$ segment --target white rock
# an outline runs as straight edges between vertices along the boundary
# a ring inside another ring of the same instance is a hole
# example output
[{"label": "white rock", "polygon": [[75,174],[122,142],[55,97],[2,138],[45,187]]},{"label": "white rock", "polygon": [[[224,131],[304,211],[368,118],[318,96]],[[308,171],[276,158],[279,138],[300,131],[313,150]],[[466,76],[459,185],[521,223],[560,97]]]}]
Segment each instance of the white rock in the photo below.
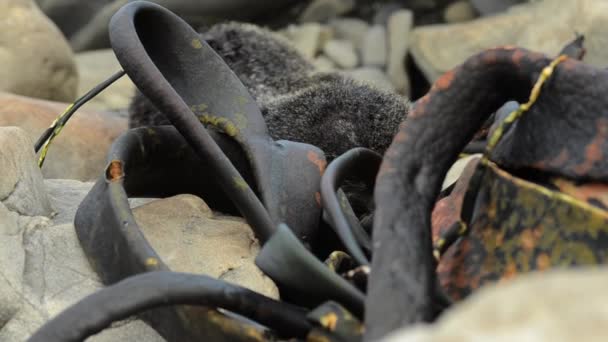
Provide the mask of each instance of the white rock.
[{"label": "white rock", "polygon": [[377,68],[373,67],[363,67],[343,72],[347,75],[359,81],[370,85],[382,90],[387,91],[393,92],[396,90],[384,72]]},{"label": "white rock", "polygon": [[325,56],[321,55],[314,60],[313,63],[317,71],[322,72],[327,72],[332,71],[336,69],[336,66],[334,62]]},{"label": "white rock", "polygon": [[55,25],[42,13],[33,0],[5,0],[0,2],[0,90],[22,95],[59,101],[71,101],[75,99],[78,77],[71,49],[63,35]]},{"label": "white rock", "polygon": [[17,127],[0,127],[0,168],[2,175],[0,178],[0,201],[9,209],[22,215],[33,216],[50,216],[53,211],[46,193],[44,187],[42,174],[36,163],[37,160],[34,154],[34,144],[28,136],[26,132]]},{"label": "white rock", "polygon": [[443,14],[444,20],[448,23],[455,23],[469,21],[475,18],[476,16],[475,10],[469,1],[465,0],[461,0],[452,3],[445,8]]},{"label": "white rock", "polygon": [[290,25],[285,32],[287,37],[301,54],[310,59],[314,58],[319,50],[321,45],[321,40],[322,28],[320,24],[316,23],[305,23],[300,25]]},{"label": "white rock", "polygon": [[352,43],[348,41],[344,40],[330,40],[324,47],[323,51],[325,55],[338,65],[339,67],[347,69],[353,68],[357,66],[359,62],[355,49]]},{"label": "white rock", "polygon": [[386,65],[387,55],[387,37],[386,30],[383,26],[375,25],[368,30],[364,36],[363,43],[361,48],[362,64],[366,66],[373,66],[382,68]]},{"label": "white rock", "polygon": [[360,49],[362,44],[363,38],[365,34],[369,28],[369,24],[361,19],[355,18],[337,18],[329,21],[329,26],[333,29],[336,39],[347,40],[351,41],[356,48]]},{"label": "white rock", "polygon": [[299,19],[300,22],[322,22],[348,12],[355,7],[355,0],[313,0],[302,13]]},{"label": "white rock", "polygon": [[391,81],[394,85],[398,92],[409,97],[410,89],[410,82],[405,67],[405,61],[408,51],[410,43],[410,34],[413,24],[413,13],[408,10],[400,10],[391,15],[388,21],[388,58],[387,73]]},{"label": "white rock", "polygon": [[608,334],[608,293],[605,288],[608,283],[608,268],[604,267],[555,271],[523,275],[510,282],[486,286],[461,303],[454,306],[442,315],[434,325],[421,325],[395,332],[382,341],[386,342],[432,342],[481,341],[506,342],[511,341],[534,342],[560,342],[575,341],[596,342],[605,341]]}]

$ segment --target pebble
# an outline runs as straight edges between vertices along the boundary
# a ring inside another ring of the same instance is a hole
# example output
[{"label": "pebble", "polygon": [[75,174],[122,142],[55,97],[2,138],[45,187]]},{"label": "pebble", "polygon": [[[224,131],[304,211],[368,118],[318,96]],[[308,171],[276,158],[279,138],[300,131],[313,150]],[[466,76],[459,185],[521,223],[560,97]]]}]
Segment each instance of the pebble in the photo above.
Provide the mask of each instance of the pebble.
[{"label": "pebble", "polygon": [[387,74],[398,92],[409,97],[410,87],[409,79],[405,67],[405,59],[409,48],[410,40],[410,34],[413,24],[413,12],[409,10],[400,10],[391,15],[388,21],[388,59]]},{"label": "pebble", "polygon": [[379,25],[386,26],[391,15],[395,12],[403,8],[403,4],[400,2],[396,2],[387,2],[386,4],[382,4],[380,8],[376,10],[372,21],[374,25]]},{"label": "pebble", "polygon": [[320,24],[316,23],[306,23],[299,25],[290,25],[286,31],[286,35],[298,51],[307,58],[312,59],[316,56],[320,46],[322,29]]},{"label": "pebble", "polygon": [[444,11],[443,15],[445,22],[450,23],[455,23],[469,21],[475,18],[476,16],[475,10],[469,1],[464,0],[453,3],[447,6]]},{"label": "pebble", "polygon": [[374,25],[367,31],[363,40],[363,43],[361,51],[362,61],[363,65],[368,66],[374,66],[382,68],[386,65],[387,55],[387,51],[386,30],[384,26],[378,25]]},{"label": "pebble", "polygon": [[343,39],[351,41],[356,48],[360,49],[362,44],[364,35],[369,29],[369,24],[363,20],[356,18],[337,18],[329,22],[329,26],[333,29],[334,34],[337,39]]},{"label": "pebble", "polygon": [[355,4],[355,0],[313,0],[300,16],[299,20],[301,23],[308,22],[323,22],[348,12],[354,8]]},{"label": "pebble", "polygon": [[324,46],[323,51],[327,57],[331,59],[334,62],[340,67],[345,69],[349,69],[353,68],[357,66],[359,62],[355,49],[353,45],[350,41],[342,40],[331,40]]},{"label": "pebble", "polygon": [[322,54],[321,56],[317,57],[313,62],[313,64],[317,70],[317,71],[322,72],[328,72],[332,71],[336,69],[336,66],[334,62]]}]

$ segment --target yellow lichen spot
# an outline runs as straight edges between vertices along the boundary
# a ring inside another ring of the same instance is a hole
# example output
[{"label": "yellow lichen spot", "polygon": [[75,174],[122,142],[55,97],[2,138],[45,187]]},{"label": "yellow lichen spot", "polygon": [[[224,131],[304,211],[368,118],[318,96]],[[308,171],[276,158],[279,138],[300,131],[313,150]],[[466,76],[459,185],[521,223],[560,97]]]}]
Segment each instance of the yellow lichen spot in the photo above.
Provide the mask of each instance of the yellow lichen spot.
[{"label": "yellow lichen spot", "polygon": [[245,332],[247,336],[253,338],[254,340],[261,341],[266,341],[267,339],[263,336],[261,332],[253,327],[245,327]]},{"label": "yellow lichen spot", "polygon": [[145,265],[149,267],[154,267],[158,266],[159,262],[157,258],[151,257],[150,257],[145,260]]},{"label": "yellow lichen spot", "polygon": [[244,190],[248,188],[248,184],[247,183],[243,178],[239,177],[234,177],[234,183],[237,188],[241,190]]},{"label": "yellow lichen spot", "polygon": [[202,44],[200,40],[201,39],[196,38],[191,41],[191,46],[196,49],[200,49],[202,48]]},{"label": "yellow lichen spot", "polygon": [[231,137],[236,137],[239,132],[239,129],[232,122],[225,118],[212,115],[208,113],[204,113],[199,117],[199,121],[206,125],[210,125],[222,131],[226,134]]},{"label": "yellow lichen spot", "polygon": [[330,312],[320,318],[320,323],[330,331],[334,331],[336,327],[338,320],[338,316],[334,313]]},{"label": "yellow lichen spot", "polygon": [[246,128],[248,123],[248,120],[246,116],[242,113],[235,113],[235,117],[236,127],[240,130],[242,130]]}]

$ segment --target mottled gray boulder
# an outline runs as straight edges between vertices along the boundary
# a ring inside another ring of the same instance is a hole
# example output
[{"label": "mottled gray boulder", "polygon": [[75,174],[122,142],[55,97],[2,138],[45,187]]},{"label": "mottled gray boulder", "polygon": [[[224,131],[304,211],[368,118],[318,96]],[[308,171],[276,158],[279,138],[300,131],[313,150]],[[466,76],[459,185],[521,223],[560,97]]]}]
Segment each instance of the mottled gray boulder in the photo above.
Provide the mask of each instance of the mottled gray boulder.
[{"label": "mottled gray boulder", "polygon": [[[115,56],[113,50],[108,49],[84,52],[76,54],[75,58],[80,78],[78,89],[78,96],[82,96],[97,85],[122,69]],[[86,109],[115,111],[118,110],[126,110],[135,91],[135,86],[128,76],[125,75],[88,102],[82,108]]]},{"label": "mottled gray boulder", "polygon": [[[51,203],[58,213],[54,218],[22,216],[8,209],[0,202],[0,341],[23,341],[45,322],[75,302],[99,289],[103,286],[88,262],[81,248],[72,223],[77,207],[93,184],[70,180],[54,180],[45,180],[43,186],[49,193]],[[192,195],[183,195],[165,199],[145,200],[143,205],[133,210],[147,238],[171,268],[178,271],[202,273],[250,288],[271,297],[278,298],[278,290],[272,281],[264,275],[252,262],[259,250],[259,245],[251,230],[240,218],[221,216],[213,214],[202,200]],[[91,339],[96,342],[123,341],[164,341],[155,331],[141,321],[131,318],[116,324]]]},{"label": "mottled gray boulder", "polygon": [[565,342],[574,341],[597,342],[604,341],[608,335],[608,293],[605,289],[608,284],[608,270],[605,266],[598,268],[574,269],[524,275],[512,281],[484,287],[463,302],[454,306],[442,315],[436,323],[431,325],[422,325],[396,332],[383,340],[385,342],[441,342],[488,341],[503,342],[512,341],[535,342]]},{"label": "mottled gray boulder", "polygon": [[507,12],[470,21],[465,23],[419,27],[414,30],[411,51],[416,63],[431,82],[445,72],[460,64],[470,56],[486,49],[502,45],[514,45],[556,56],[566,43],[574,38],[574,31],[585,35],[585,47],[587,51],[585,62],[600,67],[605,67],[608,63],[608,1],[582,0],[575,1],[567,0],[545,0],[541,2],[528,3],[511,7]]},{"label": "mottled gray boulder", "polygon": [[25,131],[17,127],[0,127],[0,173],[3,175],[0,178],[0,201],[9,209],[22,215],[33,216],[50,216],[52,213],[52,209],[46,193],[44,189],[42,173],[38,167],[36,161],[33,148],[34,144]]},{"label": "mottled gray boulder", "polygon": [[71,101],[75,99],[78,77],[77,72],[70,47],[60,31],[40,10],[33,0],[2,0],[0,4],[0,90],[32,97],[61,101]]}]

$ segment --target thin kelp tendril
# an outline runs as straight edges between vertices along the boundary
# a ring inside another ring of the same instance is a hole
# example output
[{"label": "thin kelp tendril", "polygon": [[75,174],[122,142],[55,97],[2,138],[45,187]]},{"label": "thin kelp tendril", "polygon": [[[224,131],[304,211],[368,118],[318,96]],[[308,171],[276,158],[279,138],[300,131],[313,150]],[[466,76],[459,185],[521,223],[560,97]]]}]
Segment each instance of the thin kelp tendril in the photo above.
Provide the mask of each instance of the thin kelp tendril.
[{"label": "thin kelp tendril", "polygon": [[44,132],[37,141],[34,148],[36,154],[42,149],[38,162],[38,166],[41,168],[45,160],[50,144],[61,131],[71,117],[79,108],[97,95],[109,86],[126,74],[123,70],[121,70],[96,86],[67,107],[65,111],[57,117],[49,127]]}]

